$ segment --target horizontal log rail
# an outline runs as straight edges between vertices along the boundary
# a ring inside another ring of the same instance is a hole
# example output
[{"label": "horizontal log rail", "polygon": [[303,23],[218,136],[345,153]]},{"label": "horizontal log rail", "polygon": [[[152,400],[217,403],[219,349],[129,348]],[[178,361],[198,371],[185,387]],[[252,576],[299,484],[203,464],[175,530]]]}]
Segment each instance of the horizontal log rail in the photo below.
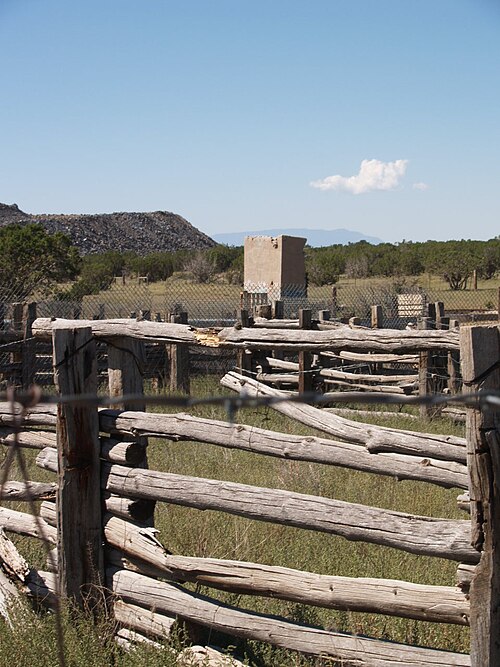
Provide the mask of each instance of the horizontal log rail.
[{"label": "horizontal log rail", "polygon": [[100,430],[125,435],[144,436],[201,442],[280,458],[336,465],[373,473],[393,476],[399,479],[409,479],[425,481],[447,487],[467,488],[468,483],[466,466],[462,463],[394,453],[377,454],[368,452],[364,446],[311,436],[296,436],[239,424],[194,417],[185,413],[159,414],[127,411],[101,410],[99,414]]},{"label": "horizontal log rail", "polygon": [[34,517],[32,514],[21,512],[0,506],[0,527],[3,527],[5,531],[14,533],[25,536],[38,538],[53,544],[57,543],[57,531],[55,527],[51,526],[41,517]]},{"label": "horizontal log rail", "polygon": [[321,331],[245,328],[227,327],[219,332],[220,345],[232,347],[243,347],[250,350],[262,350],[271,349],[282,350],[327,351],[344,350],[358,352],[375,351],[373,352],[409,354],[421,351],[444,350],[459,350],[459,331],[421,330],[416,331],[384,329],[351,329],[346,327]]},{"label": "horizontal log rail", "polygon": [[56,447],[56,433],[52,432],[36,430],[28,431],[20,431],[16,433],[12,428],[6,427],[0,427],[0,444],[8,446],[14,445],[17,441],[18,446],[27,448],[38,449],[42,449],[46,447]]},{"label": "horizontal log rail", "polygon": [[13,481],[8,481],[0,487],[0,500],[5,501],[26,501],[47,499],[51,498],[55,498],[57,488],[55,483],[46,483],[30,481],[25,482]]},{"label": "horizontal log rail", "polygon": [[478,562],[478,553],[469,544],[470,521],[439,519],[414,515],[287,491],[141,469],[131,469],[123,466],[103,464],[103,488],[114,494],[167,502],[203,510],[215,510],[248,518],[338,535],[350,540],[363,541],[389,546],[416,554],[440,557],[472,563]]},{"label": "horizontal log rail", "polygon": [[[210,509],[248,518],[338,535],[354,541],[364,541],[389,546],[416,554],[440,557],[472,563],[478,562],[478,554],[469,544],[469,521],[441,519],[414,515],[293,492],[143,469],[103,463],[102,488],[112,494],[128,497],[167,502],[202,510]],[[37,460],[39,466],[52,471],[56,471],[56,459],[54,450],[47,448],[38,455]]]},{"label": "horizontal log rail", "polygon": [[374,613],[436,622],[468,625],[469,605],[466,594],[459,587],[433,586],[416,584],[403,581],[368,578],[357,578],[322,575],[294,569],[239,561],[181,556],[167,553],[158,541],[145,529],[108,514],[105,518],[104,531],[107,543],[114,548],[108,552],[108,562],[120,567],[131,568],[142,573],[179,582],[187,581],[238,594],[270,597],[305,604],[340,610]]},{"label": "horizontal log rail", "polygon": [[[466,464],[466,443],[465,438],[407,431],[353,421],[308,405],[281,401],[272,404],[273,409],[311,427],[325,432],[332,436],[341,438],[354,443],[365,445],[371,452],[390,451],[459,462]],[[221,385],[239,393],[243,392],[251,396],[283,397],[284,393],[235,372],[229,372],[221,380]]]},{"label": "horizontal log rail", "polygon": [[106,572],[108,586],[114,594],[128,602],[139,606],[153,608],[159,613],[178,616],[185,619],[235,636],[267,642],[274,645],[312,655],[329,656],[362,667],[436,667],[440,665],[450,667],[468,667],[471,663],[468,655],[416,647],[373,639],[328,631],[297,624],[278,617],[255,613],[234,608],[207,597],[186,591],[172,584],[161,582],[131,571],[109,568]]},{"label": "horizontal log rail", "polygon": [[153,343],[183,344],[195,345],[199,344],[193,329],[190,325],[147,321],[138,321],[131,319],[85,320],[74,320],[43,318],[38,318],[33,322],[32,329],[33,335],[44,340],[49,340],[52,336],[52,331],[56,328],[72,328],[91,327],[93,336],[105,340],[124,336]]}]

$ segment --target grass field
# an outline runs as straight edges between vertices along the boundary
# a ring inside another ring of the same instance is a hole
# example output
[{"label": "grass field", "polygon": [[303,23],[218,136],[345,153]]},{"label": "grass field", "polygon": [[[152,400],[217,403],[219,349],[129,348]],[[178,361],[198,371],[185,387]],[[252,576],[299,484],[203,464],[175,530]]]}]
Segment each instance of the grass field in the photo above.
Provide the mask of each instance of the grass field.
[{"label": "grass field", "polygon": [[[303,530],[253,521],[209,511],[204,512],[160,503],[157,508],[155,520],[163,544],[174,553],[244,560],[291,567],[318,573],[401,579],[418,583],[450,585],[454,583],[456,564],[440,559],[419,557],[399,551]],[[457,490],[446,490],[423,483],[404,481],[321,465],[281,460],[189,442],[179,443],[151,440],[149,448],[149,466],[153,469],[290,490],[430,516],[466,518],[456,507]],[[464,652],[468,651],[468,630],[460,627],[393,618],[379,615],[335,611],[275,600],[231,594],[195,586],[199,591],[230,604],[330,629],[397,641]],[[169,652],[156,653],[146,648],[129,655],[123,654],[112,642],[112,626],[104,620],[96,632],[86,617],[73,617],[65,622],[68,663],[75,666],[113,664],[125,667],[172,664]],[[13,631],[0,623],[0,667],[10,665],[13,658],[18,665],[53,665],[56,661],[53,616],[26,614]],[[250,664],[263,667],[334,665],[332,661],[310,659],[254,642],[242,643],[229,639]],[[315,432],[268,409],[241,410],[235,420],[264,428],[304,435]],[[372,419],[374,423],[425,431],[460,434],[462,429],[448,420],[438,419],[432,422],[402,422],[395,417]],[[44,567],[44,558],[39,543],[21,538],[19,542],[33,566]],[[212,395],[221,391],[215,378],[201,378],[194,381],[193,396]],[[225,420],[225,413],[214,406],[195,410],[201,416]],[[49,474],[35,468],[31,459],[32,478],[50,478]],[[207,634],[206,642],[222,645],[223,638]]]}]

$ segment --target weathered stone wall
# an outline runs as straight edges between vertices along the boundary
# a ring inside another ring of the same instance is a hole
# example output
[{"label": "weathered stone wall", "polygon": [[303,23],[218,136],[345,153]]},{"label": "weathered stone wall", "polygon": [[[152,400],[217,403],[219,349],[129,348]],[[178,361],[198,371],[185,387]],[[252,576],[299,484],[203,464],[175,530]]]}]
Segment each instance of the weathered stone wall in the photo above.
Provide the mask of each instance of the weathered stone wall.
[{"label": "weathered stone wall", "polygon": [[306,239],[301,237],[283,236],[274,237],[264,236],[245,237],[244,254],[244,286],[247,291],[271,291],[275,292],[274,298],[281,298],[281,292],[290,286],[306,287],[305,272],[304,249]]}]

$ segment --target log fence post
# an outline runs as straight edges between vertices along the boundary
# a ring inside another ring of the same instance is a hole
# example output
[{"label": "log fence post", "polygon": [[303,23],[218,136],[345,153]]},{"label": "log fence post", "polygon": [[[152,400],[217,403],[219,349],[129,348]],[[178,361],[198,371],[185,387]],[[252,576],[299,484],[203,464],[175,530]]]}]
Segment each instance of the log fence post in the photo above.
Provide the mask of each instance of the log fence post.
[{"label": "log fence post", "polygon": [[[312,363],[312,356],[310,352],[304,351],[300,351],[298,356],[299,358],[299,384],[298,389],[299,393],[307,392],[312,390],[312,375],[311,371]],[[311,329],[312,325],[311,309],[299,309],[299,325],[300,329],[307,330]]]},{"label": "log fence post", "polygon": [[22,361],[21,383],[24,390],[26,390],[33,384],[36,370],[36,365],[35,342],[32,338],[32,325],[37,316],[37,302],[31,302],[23,305],[22,321],[23,343],[21,363]]},{"label": "log fence post", "polygon": [[[427,351],[421,351],[419,354],[419,397],[426,397],[430,393],[430,379],[429,377],[432,366],[432,354]],[[434,323],[431,317],[421,317],[418,322],[418,330],[425,330],[434,328]],[[427,418],[432,412],[429,405],[422,405],[419,406],[420,417]]]},{"label": "log fence post", "polygon": [[[170,385],[170,391],[174,392],[179,391],[188,394],[190,393],[190,376],[189,372],[190,362],[188,345],[182,344],[170,344],[168,347],[169,369]],[[170,322],[175,323],[184,324],[188,324],[188,313],[184,311],[183,312],[170,314]]]},{"label": "log fence post", "polygon": [[383,328],[383,311],[381,305],[371,305],[371,328]]},{"label": "log fence post", "polygon": [[[480,560],[470,587],[471,667],[495,667],[500,664],[500,468],[500,435],[498,413],[488,407],[482,407],[477,403],[466,408],[466,422],[467,458],[470,479],[471,543],[480,553]],[[500,332],[498,326],[463,327],[460,332],[461,365],[465,392],[500,390],[500,371],[498,364],[500,357]]]},{"label": "log fence post", "polygon": [[[97,407],[84,404],[59,403],[57,410],[58,482],[57,504],[59,589],[62,595],[73,600],[80,608],[88,605],[94,610],[102,597],[102,592],[97,589],[104,583],[100,482],[100,456],[99,427]],[[97,365],[96,348],[90,327],[76,328],[56,328],[53,332],[53,350],[54,380],[57,391],[61,397],[97,394]]]}]

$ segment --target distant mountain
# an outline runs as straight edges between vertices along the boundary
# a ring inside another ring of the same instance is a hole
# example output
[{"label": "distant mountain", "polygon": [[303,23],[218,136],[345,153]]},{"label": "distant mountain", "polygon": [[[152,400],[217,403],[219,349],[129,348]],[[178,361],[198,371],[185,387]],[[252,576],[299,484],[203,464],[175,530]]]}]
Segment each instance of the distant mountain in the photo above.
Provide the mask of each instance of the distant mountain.
[{"label": "distant mountain", "polygon": [[361,240],[365,240],[373,244],[378,244],[383,242],[380,238],[368,236],[361,233],[345,229],[325,230],[309,229],[302,228],[298,229],[269,229],[254,231],[247,231],[217,234],[211,237],[218,243],[225,244],[231,246],[239,246],[243,245],[245,236],[270,236],[274,237],[282,235],[295,236],[302,237],[307,239],[307,244],[313,247],[322,247],[337,244],[342,244],[355,243]]},{"label": "distant mountain", "polygon": [[122,212],[106,214],[49,214],[26,214],[15,204],[9,205],[0,203],[0,227],[14,223],[23,225],[33,223],[41,223],[48,233],[62,232],[68,235],[81,254],[100,253],[112,250],[121,252],[132,251],[140,255],[155,252],[169,252],[184,249],[201,249],[213,247],[215,242],[179,215],[167,211],[145,212]]}]

